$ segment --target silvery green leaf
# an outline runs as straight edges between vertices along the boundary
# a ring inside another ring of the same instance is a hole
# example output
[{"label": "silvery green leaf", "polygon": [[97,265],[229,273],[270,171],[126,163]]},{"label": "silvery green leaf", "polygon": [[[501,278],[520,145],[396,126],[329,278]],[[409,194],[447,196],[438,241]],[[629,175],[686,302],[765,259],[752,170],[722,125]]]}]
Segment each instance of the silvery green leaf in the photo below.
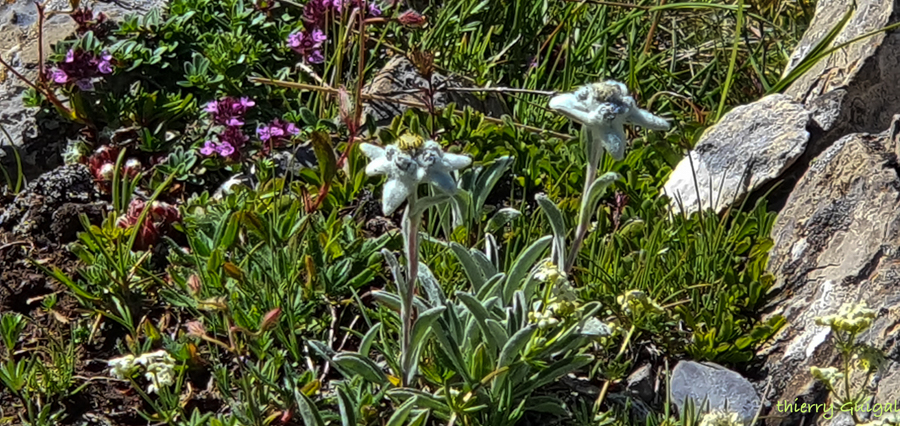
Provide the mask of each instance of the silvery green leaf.
[{"label": "silvery green leaf", "polygon": [[489,261],[491,261],[495,271],[499,270],[499,248],[496,241],[495,237],[489,232],[485,234],[485,254]]},{"label": "silvery green leaf", "polygon": [[611,330],[608,325],[604,323],[595,317],[589,317],[585,322],[580,331],[582,335],[590,337],[601,337],[608,336],[612,334]]},{"label": "silvery green leaf", "polygon": [[582,202],[580,208],[580,214],[579,223],[588,223],[593,215],[595,211],[600,198],[606,188],[622,177],[620,175],[614,172],[608,172],[597,178],[590,186],[586,195],[582,198]]},{"label": "silvery green leaf", "polygon": [[499,322],[489,317],[486,322],[491,333],[492,338],[499,344],[504,344],[508,341],[509,337],[504,328]]},{"label": "silvery green leaf", "polygon": [[403,426],[409,416],[410,412],[415,407],[418,397],[413,397],[405,402],[396,410],[387,423],[387,426]]},{"label": "silvery green leaf", "polygon": [[450,246],[462,266],[465,273],[469,279],[473,286],[473,290],[477,293],[483,287],[485,278],[481,270],[476,263],[468,249],[455,242],[451,242]]},{"label": "silvery green leaf", "polygon": [[413,327],[412,344],[414,348],[423,344],[427,336],[427,334],[431,329],[432,325],[447,308],[444,306],[438,306],[421,313],[416,320],[415,324]]},{"label": "silvery green leaf", "polygon": [[525,406],[526,411],[546,413],[561,417],[569,416],[569,412],[566,410],[565,405],[559,398],[547,396],[540,397],[529,397]]},{"label": "silvery green leaf", "polygon": [[476,296],[477,299],[482,301],[497,296],[503,284],[503,279],[505,278],[505,274],[499,273],[490,278],[485,284],[481,291]]},{"label": "silvery green leaf", "polygon": [[313,402],[304,394],[299,389],[295,389],[294,394],[295,403],[297,404],[298,411],[306,426],[324,426],[325,424],[318,410]]},{"label": "silvery green leaf", "polygon": [[500,230],[511,221],[521,216],[521,212],[515,209],[507,207],[499,210],[491,217],[486,228],[486,232],[496,232]]},{"label": "silvery green leaf", "polygon": [[459,342],[443,330],[439,330],[434,333],[433,334],[438,342],[438,347],[440,351],[442,351],[445,358],[450,360],[455,372],[461,375],[466,383],[471,384],[473,381],[464,362]]},{"label": "silvery green leaf", "polygon": [[421,198],[416,200],[415,207],[409,215],[414,216],[420,215],[428,209],[433,206],[441,204],[451,199],[450,195],[442,193],[438,193],[435,195]]},{"label": "silvery green leaf", "polygon": [[424,263],[420,261],[418,271],[418,277],[419,283],[432,306],[442,306],[446,305],[446,298],[441,287],[428,266]]},{"label": "silvery green leaf", "polygon": [[462,226],[469,211],[472,203],[472,199],[471,195],[468,191],[460,190],[455,194],[451,201],[453,222],[452,224],[454,228]]},{"label": "silvery green leaf", "polygon": [[547,217],[552,229],[554,238],[552,253],[553,263],[558,266],[565,265],[565,252],[566,248],[565,243],[566,233],[565,222],[562,213],[556,205],[544,195],[540,194],[536,198],[541,208]]},{"label": "silvery green leaf", "polygon": [[430,418],[431,410],[427,409],[423,410],[413,410],[413,417],[410,421],[409,426],[424,426]]},{"label": "silvery green leaf", "polygon": [[387,393],[390,397],[399,399],[404,401],[414,397],[418,398],[418,405],[426,408],[445,413],[449,413],[451,408],[441,399],[427,392],[413,388],[392,388],[387,391]]},{"label": "silvery green leaf", "polygon": [[508,303],[511,299],[514,292],[519,289],[522,280],[528,275],[537,260],[543,253],[546,248],[551,242],[553,237],[548,235],[537,240],[524,250],[514,262],[511,268],[504,288],[503,295],[504,302]]},{"label": "silvery green leaf", "polygon": [[480,212],[482,209],[486,200],[496,184],[513,162],[514,158],[509,156],[505,156],[497,159],[493,162],[479,178],[476,184],[474,193],[476,198],[475,206],[476,212]]},{"label": "silvery green leaf", "polygon": [[359,354],[350,352],[341,352],[332,358],[332,361],[346,370],[359,375],[371,382],[384,386],[390,383],[386,375],[371,359],[364,357]]},{"label": "silvery green leaf", "polygon": [[[372,294],[376,301],[382,304],[395,312],[399,312],[401,307],[401,301],[398,295],[385,291],[373,291]],[[429,308],[420,298],[416,297],[414,300],[414,305],[417,310],[423,311]]]},{"label": "silvery green leaf", "polygon": [[381,252],[383,256],[388,264],[391,270],[394,280],[398,287],[406,287],[406,281],[400,267],[400,265],[397,259],[390,250],[386,249],[382,249]]},{"label": "silvery green leaf", "polygon": [[342,387],[338,386],[337,390],[338,400],[341,417],[342,426],[357,426],[356,417],[356,408]]},{"label": "silvery green leaf", "polygon": [[591,355],[581,354],[558,360],[548,367],[533,376],[520,387],[516,389],[516,392],[513,398],[521,398],[530,394],[533,390],[555,381],[562,377],[587,365],[594,359]]},{"label": "silvery green leaf", "polygon": [[314,340],[310,340],[306,342],[310,349],[319,356],[323,358],[329,359],[334,356],[337,352],[335,351],[329,346],[323,342],[318,341]]},{"label": "silvery green leaf", "polygon": [[514,293],[512,304],[512,317],[508,320],[515,324],[517,329],[523,329],[527,324],[527,308],[525,300],[525,295],[523,290],[519,290]]},{"label": "silvery green leaf", "polygon": [[484,276],[485,277],[491,277],[497,274],[498,270],[494,266],[488,257],[484,253],[480,251],[475,249],[470,250],[473,258]]},{"label": "silvery green leaf", "polygon": [[372,326],[368,332],[364,335],[361,341],[358,352],[364,356],[368,356],[375,338],[379,332],[382,326],[382,322],[378,322]]},{"label": "silvery green leaf", "polygon": [[510,365],[524,348],[527,345],[537,328],[536,324],[531,324],[515,333],[504,345],[499,356],[496,368],[498,369]]},{"label": "silvery green leaf", "polygon": [[492,353],[497,350],[499,343],[492,338],[492,332],[487,322],[490,317],[489,313],[481,303],[476,298],[469,294],[461,292],[456,292],[456,296],[465,306],[473,318],[475,323],[481,331],[483,336],[483,341],[485,341],[491,349]]}]

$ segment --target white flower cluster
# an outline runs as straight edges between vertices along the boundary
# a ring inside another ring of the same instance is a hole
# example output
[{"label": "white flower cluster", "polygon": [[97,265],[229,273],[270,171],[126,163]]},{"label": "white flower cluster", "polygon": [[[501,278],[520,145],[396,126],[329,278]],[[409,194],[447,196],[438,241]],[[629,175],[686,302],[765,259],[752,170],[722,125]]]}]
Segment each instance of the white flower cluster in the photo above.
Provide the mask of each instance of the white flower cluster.
[{"label": "white flower cluster", "polygon": [[546,329],[554,326],[558,324],[559,320],[554,316],[552,312],[531,311],[533,312],[529,312],[529,320],[534,323],[537,323],[539,329]]},{"label": "white flower cluster", "polygon": [[129,354],[109,361],[107,362],[113,376],[120,379],[130,378],[137,366],[143,366],[145,371],[145,377],[150,383],[147,389],[148,393],[157,393],[161,387],[170,385],[174,383],[175,374],[174,370],[175,364],[175,360],[165,350],[158,350],[158,351],[146,353],[138,357]]},{"label": "white flower cluster", "polygon": [[830,389],[834,389],[844,377],[844,373],[834,367],[821,368],[814,366],[810,370],[812,376],[825,384]]},{"label": "white flower cluster", "polygon": [[858,333],[868,328],[872,323],[876,317],[876,312],[868,308],[865,302],[854,304],[847,303],[843,304],[836,315],[829,315],[815,318],[816,325],[829,326],[834,332],[844,331],[850,333]]},{"label": "white flower cluster", "polygon": [[705,414],[701,419],[700,426],[743,426],[743,423],[737,413],[718,410],[714,410]]},{"label": "white flower cluster", "polygon": [[624,312],[628,313],[646,311],[656,313],[663,313],[664,309],[657,303],[646,295],[643,291],[637,290],[631,290],[620,296],[618,296],[617,300]]},{"label": "white flower cluster", "polygon": [[472,160],[467,156],[443,152],[439,143],[433,140],[423,141],[418,136],[404,135],[394,144],[383,148],[378,146],[366,143],[359,144],[361,151],[371,160],[366,169],[367,176],[386,175],[388,179],[383,188],[382,206],[384,215],[390,215],[412,194],[417,190],[419,183],[430,183],[445,193],[452,194],[457,190],[457,185],[450,173],[468,166]]}]

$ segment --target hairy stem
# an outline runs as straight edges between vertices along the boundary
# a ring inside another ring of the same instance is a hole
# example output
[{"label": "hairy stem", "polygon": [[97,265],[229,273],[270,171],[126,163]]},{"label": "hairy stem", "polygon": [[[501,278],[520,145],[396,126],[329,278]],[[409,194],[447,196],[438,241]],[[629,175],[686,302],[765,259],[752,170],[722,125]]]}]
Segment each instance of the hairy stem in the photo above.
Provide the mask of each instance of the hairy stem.
[{"label": "hairy stem", "polygon": [[[567,274],[571,271],[581,249],[588,230],[590,225],[590,219],[592,215],[587,215],[579,214],[579,222],[576,229],[574,240],[564,266],[563,272]],[[596,156],[591,153],[595,150],[587,149],[588,157],[588,162],[584,187],[582,195],[582,205],[584,205],[584,200],[589,196],[590,188],[597,176],[599,158],[592,158]],[[594,143],[589,135],[586,142],[588,144]]]},{"label": "hairy stem", "polygon": [[404,242],[405,254],[407,261],[407,272],[406,287],[404,295],[405,299],[401,303],[402,326],[401,331],[401,360],[403,385],[407,386],[408,370],[412,363],[412,335],[414,323],[413,317],[414,313],[415,286],[418,273],[418,229],[421,219],[421,213],[416,212],[417,193],[413,192],[408,198],[403,223]]}]

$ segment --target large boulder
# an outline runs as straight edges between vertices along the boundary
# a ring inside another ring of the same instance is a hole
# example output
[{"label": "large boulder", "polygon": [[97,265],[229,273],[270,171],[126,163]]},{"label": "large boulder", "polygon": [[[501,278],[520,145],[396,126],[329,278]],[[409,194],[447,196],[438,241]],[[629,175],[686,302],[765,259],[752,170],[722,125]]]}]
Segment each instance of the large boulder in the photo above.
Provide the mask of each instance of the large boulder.
[{"label": "large boulder", "polygon": [[743,424],[749,425],[756,416],[760,406],[760,399],[751,383],[744,378],[740,374],[713,363],[699,363],[691,361],[680,361],[672,371],[670,390],[672,402],[676,404],[679,412],[684,412],[686,403],[691,403],[696,410],[704,412],[714,410],[737,413]]},{"label": "large boulder", "polygon": [[[777,404],[786,401],[796,404],[830,402],[827,390],[812,377],[809,370],[811,366],[838,366],[840,355],[835,351],[829,328],[814,324],[815,317],[837,313],[842,304],[864,301],[879,314],[873,326],[860,337],[862,341],[884,351],[895,360],[900,348],[898,344],[900,316],[900,212],[900,164],[900,115],[896,115],[886,131],[876,134],[856,133],[841,138],[818,157],[797,184],[776,221],[773,231],[774,246],[767,269],[776,276],[775,294],[765,316],[783,315],[787,324],[759,354],[764,358],[770,386],[765,398],[769,403],[768,425],[825,424],[843,424],[845,415],[827,416],[821,412],[787,412]],[[854,386],[870,386],[874,391],[876,401],[892,402],[900,398],[900,364],[892,361],[885,373],[873,376],[869,383],[856,382]]]},{"label": "large boulder", "polygon": [[748,105],[738,107],[723,116],[719,123],[707,129],[694,149],[677,165],[664,186],[663,193],[671,198],[673,207],[692,212],[711,208],[718,212],[742,200],[753,190],[778,177],[804,152],[809,136],[807,125],[810,115],[806,109],[786,95],[775,94]]},{"label": "large boulder", "polygon": [[[900,28],[866,37],[834,51],[817,62],[786,89],[781,102],[794,101],[798,108],[807,110],[809,135],[798,155],[799,144],[783,143],[785,139],[795,140],[799,114],[783,119],[783,127],[773,125],[761,134],[754,126],[767,120],[754,118],[749,112],[764,113],[768,97],[744,107],[741,124],[727,115],[708,131],[690,154],[676,168],[666,185],[666,193],[673,196],[672,207],[678,211],[682,206],[689,213],[697,211],[698,207],[711,208],[718,212],[741,201],[746,194],[767,192],[774,189],[769,198],[771,207],[780,208],[813,159],[844,135],[860,132],[877,133],[887,126],[892,115],[900,111]],[[833,48],[900,21],[900,0],[822,0],[817,3],[815,17],[798,46],[794,49],[783,76],[789,75],[856,4],[848,21],[826,48]],[[738,156],[734,153],[753,154],[753,148],[763,150],[766,154]],[[718,170],[708,164],[727,165],[727,170]],[[692,174],[696,170],[698,178],[697,187],[693,186]],[[773,163],[759,166],[759,159],[765,159]]]}]

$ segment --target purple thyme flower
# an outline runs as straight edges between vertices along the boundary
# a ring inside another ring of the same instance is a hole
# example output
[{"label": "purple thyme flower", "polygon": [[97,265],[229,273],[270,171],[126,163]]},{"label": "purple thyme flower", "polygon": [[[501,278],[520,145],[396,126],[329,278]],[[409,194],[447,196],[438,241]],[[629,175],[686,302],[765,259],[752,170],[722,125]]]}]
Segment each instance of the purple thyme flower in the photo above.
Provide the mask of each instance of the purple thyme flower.
[{"label": "purple thyme flower", "polygon": [[219,145],[218,145],[216,151],[217,149],[218,154],[224,157],[228,157],[235,153],[235,151],[234,147],[230,144],[226,142],[224,142]]},{"label": "purple thyme flower", "polygon": [[231,97],[226,97],[219,100],[208,103],[205,109],[212,117],[214,121],[218,124],[229,126],[242,126],[244,123],[243,119],[248,109],[256,104],[251,99],[247,98],[236,99]]},{"label": "purple thyme flower", "polygon": [[51,75],[53,79],[53,81],[59,84],[63,84],[67,82],[68,80],[68,75],[63,71],[59,69],[54,69]]},{"label": "purple thyme flower", "polygon": [[215,143],[209,140],[206,140],[202,148],[200,149],[200,153],[205,156],[210,156],[215,153],[217,152],[217,147]]},{"label": "purple thyme flower", "polygon": [[68,63],[72,63],[74,60],[74,51],[71,49],[69,49],[66,54],[65,58],[65,62]]},{"label": "purple thyme flower", "polygon": [[101,60],[98,65],[98,69],[101,73],[105,74],[109,74],[113,72],[112,64],[111,63],[112,57],[108,52],[103,52],[100,58]]},{"label": "purple thyme flower", "polygon": [[86,91],[91,91],[94,89],[94,85],[90,79],[80,79],[75,81],[76,86],[78,86],[81,90]]},{"label": "purple thyme flower", "polygon": [[306,30],[299,32],[294,32],[288,36],[288,45],[297,53],[304,56],[309,63],[321,63],[325,61],[321,51],[322,45],[327,39],[327,35],[321,30],[317,28],[309,32]]}]

